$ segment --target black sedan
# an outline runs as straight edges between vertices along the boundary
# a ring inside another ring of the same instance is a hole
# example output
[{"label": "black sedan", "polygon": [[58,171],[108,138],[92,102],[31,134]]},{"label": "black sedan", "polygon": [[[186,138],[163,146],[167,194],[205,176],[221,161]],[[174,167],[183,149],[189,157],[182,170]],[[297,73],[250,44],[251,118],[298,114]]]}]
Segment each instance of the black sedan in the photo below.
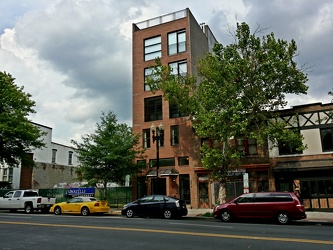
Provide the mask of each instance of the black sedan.
[{"label": "black sedan", "polygon": [[146,217],[164,217],[165,219],[174,218],[181,218],[182,216],[186,216],[188,212],[185,201],[175,198],[167,196],[161,195],[149,195],[151,196],[146,196],[125,205],[122,210],[122,214],[130,218],[135,216]]}]

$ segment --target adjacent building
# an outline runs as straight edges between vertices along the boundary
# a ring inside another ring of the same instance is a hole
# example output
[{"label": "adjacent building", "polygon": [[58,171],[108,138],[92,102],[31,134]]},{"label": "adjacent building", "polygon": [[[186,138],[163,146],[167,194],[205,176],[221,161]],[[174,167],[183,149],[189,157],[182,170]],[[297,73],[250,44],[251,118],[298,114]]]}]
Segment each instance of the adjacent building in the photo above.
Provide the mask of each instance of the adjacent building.
[{"label": "adjacent building", "polygon": [[282,119],[288,123],[290,129],[294,129],[303,135],[306,149],[302,151],[298,151],[294,148],[278,147],[270,147],[270,163],[275,183],[274,190],[285,191],[292,191],[296,188],[300,188],[300,193],[306,208],[317,209],[333,209],[333,103],[324,104],[320,103],[313,103],[293,107],[289,109],[277,111]]},{"label": "adjacent building", "polygon": [[14,189],[27,189],[34,188],[32,189],[52,188],[60,184],[66,187],[68,184],[76,182],[77,175],[74,169],[77,167],[78,163],[74,153],[74,148],[72,147],[56,143],[52,141],[52,128],[36,123],[31,123],[38,127],[41,131],[45,132],[43,139],[44,143],[46,144],[44,148],[38,149],[33,149],[30,154],[35,163],[35,167],[21,166],[12,168],[6,167],[0,169],[0,179],[5,186],[3,187]]}]

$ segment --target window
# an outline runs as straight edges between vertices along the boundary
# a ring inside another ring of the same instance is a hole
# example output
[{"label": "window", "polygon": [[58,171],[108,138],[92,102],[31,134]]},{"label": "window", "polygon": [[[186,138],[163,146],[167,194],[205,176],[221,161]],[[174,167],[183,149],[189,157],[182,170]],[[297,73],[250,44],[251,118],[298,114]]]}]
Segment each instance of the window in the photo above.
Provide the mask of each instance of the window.
[{"label": "window", "polygon": [[188,114],[180,112],[177,106],[175,105],[169,104],[169,118],[175,118],[188,116]]},{"label": "window", "polygon": [[[160,159],[159,160],[159,165],[160,167],[167,166],[175,166],[175,158],[162,158]],[[150,167],[156,167],[156,159],[151,159],[149,163],[150,165]]]},{"label": "window", "polygon": [[174,62],[169,64],[169,66],[171,70],[171,74],[176,75],[186,75],[187,73],[187,61],[181,61],[177,62]]},{"label": "window", "polygon": [[150,129],[145,129],[144,128],[142,137],[143,143],[143,148],[150,148]]},{"label": "window", "polygon": [[329,151],[333,151],[333,128],[324,128],[326,129],[321,129],[320,131],[322,146],[322,151],[324,152]]},{"label": "window", "polygon": [[258,203],[261,202],[271,202],[271,198],[270,193],[258,193],[255,195],[255,199],[254,202]]},{"label": "window", "polygon": [[57,149],[52,149],[52,163],[56,163],[56,157]]},{"label": "window", "polygon": [[179,126],[177,125],[173,125],[175,126],[171,126],[170,129],[170,141],[172,146],[178,145],[179,143]]},{"label": "window", "polygon": [[298,154],[302,154],[302,150],[297,150],[297,147],[299,147],[295,144],[291,144],[290,142],[284,141],[279,141],[279,155],[285,155]]},{"label": "window", "polygon": [[150,88],[148,84],[147,83],[147,79],[150,78],[156,81],[157,81],[159,76],[157,75],[154,76],[153,73],[153,69],[155,68],[151,67],[149,68],[145,68],[144,71],[144,91],[150,91]]},{"label": "window", "polygon": [[257,144],[256,140],[252,138],[248,138],[247,136],[237,136],[235,140],[237,148],[239,152],[243,152],[245,156],[246,155],[257,155]]},{"label": "window", "polygon": [[16,191],[14,195],[14,198],[20,197],[22,192],[23,191]]},{"label": "window", "polygon": [[185,52],[186,50],[186,31],[184,30],[180,30],[182,31],[179,31],[171,33],[168,34],[168,53],[169,55],[173,55],[181,52]]},{"label": "window", "polygon": [[144,101],[145,118],[145,122],[149,121],[162,120],[162,96],[157,96],[159,97],[146,98]]},{"label": "window", "polygon": [[273,194],[273,201],[276,202],[293,202],[293,199],[290,194]]},{"label": "window", "polygon": [[184,156],[186,157],[178,157],[178,165],[181,166],[185,165],[189,165],[189,160],[188,156]]},{"label": "window", "polygon": [[161,36],[158,36],[153,38],[147,39],[144,42],[144,59],[145,61],[152,60],[158,57],[161,57]]},{"label": "window", "polygon": [[254,201],[253,196],[253,194],[245,194],[243,195],[237,199],[237,203],[252,203]]},{"label": "window", "polygon": [[73,152],[71,151],[69,151],[68,158],[68,165],[72,165],[73,163]]},{"label": "window", "polygon": [[6,182],[12,183],[13,179],[13,168],[4,168],[3,171],[3,181],[8,181]]},{"label": "window", "polygon": [[142,169],[146,168],[146,160],[137,160],[137,165],[138,169]]}]

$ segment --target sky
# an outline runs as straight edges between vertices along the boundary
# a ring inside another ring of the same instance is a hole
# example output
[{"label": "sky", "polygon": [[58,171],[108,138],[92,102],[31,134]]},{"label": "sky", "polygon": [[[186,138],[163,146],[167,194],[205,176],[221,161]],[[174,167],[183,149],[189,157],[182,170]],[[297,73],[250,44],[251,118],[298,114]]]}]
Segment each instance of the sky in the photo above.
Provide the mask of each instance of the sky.
[{"label": "sky", "polygon": [[82,135],[94,132],[102,114],[111,111],[115,113],[119,123],[125,123],[132,126],[132,24],[187,8],[191,11],[198,23],[208,24],[220,44],[227,45],[233,42],[227,31],[229,29],[234,30],[237,22],[247,22],[253,32],[259,25],[263,30],[260,37],[273,32],[275,37],[289,41],[294,38],[298,46],[298,54],[295,59],[299,68],[305,66],[309,79],[307,83],[309,87],[307,95],[291,95],[287,97],[289,107],[317,102],[328,103],[333,99],[327,94],[333,87],[333,0],[225,0],[221,1],[211,0],[153,0],[0,0],[0,71],[5,71],[13,76],[17,85],[24,87],[24,92],[31,94],[36,104],[35,108],[36,112],[29,117],[31,121],[53,128],[53,142],[69,145],[71,140],[80,141]]}]

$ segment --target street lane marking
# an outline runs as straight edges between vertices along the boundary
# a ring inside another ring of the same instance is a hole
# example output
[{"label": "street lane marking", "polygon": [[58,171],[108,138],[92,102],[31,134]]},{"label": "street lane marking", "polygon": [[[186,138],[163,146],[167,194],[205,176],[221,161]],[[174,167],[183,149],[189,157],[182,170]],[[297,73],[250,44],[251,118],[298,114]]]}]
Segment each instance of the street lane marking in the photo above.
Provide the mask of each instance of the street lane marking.
[{"label": "street lane marking", "polygon": [[175,225],[187,225],[192,226],[205,227],[220,228],[232,228],[234,227],[228,226],[219,226],[207,225],[199,224],[183,223],[170,223],[168,224]]},{"label": "street lane marking", "polygon": [[139,229],[133,228],[120,228],[112,227],[90,226],[84,226],[64,224],[44,224],[40,223],[18,222],[12,222],[0,221],[0,224],[23,225],[37,226],[54,227],[66,227],[71,228],[90,229],[121,231],[143,232],[168,234],[187,235],[195,236],[212,237],[223,238],[242,239],[253,240],[274,241],[292,242],[301,243],[307,243],[318,244],[333,245],[333,241],[318,240],[290,238],[265,237],[259,236],[232,235],[226,234],[201,233],[195,232],[174,231],[166,230],[159,230],[149,229],[137,228]]}]

